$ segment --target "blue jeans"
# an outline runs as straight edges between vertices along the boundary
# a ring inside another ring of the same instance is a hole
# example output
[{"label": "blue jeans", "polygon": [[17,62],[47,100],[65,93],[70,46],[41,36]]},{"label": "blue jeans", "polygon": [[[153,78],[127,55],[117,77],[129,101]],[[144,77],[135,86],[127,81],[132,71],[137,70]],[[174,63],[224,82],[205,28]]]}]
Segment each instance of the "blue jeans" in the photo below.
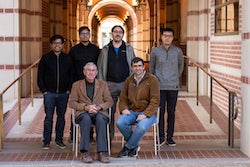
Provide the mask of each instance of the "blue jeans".
[{"label": "blue jeans", "polygon": [[[130,114],[126,115],[120,115],[118,119],[116,124],[118,128],[124,137],[124,138],[126,142],[125,147],[132,149],[138,146],[140,141],[149,128],[156,122],[156,115],[153,115],[149,118],[145,118],[141,120],[138,123],[136,120],[139,115],[143,114],[143,112],[135,112],[131,110],[129,110],[130,112]],[[132,129],[131,125],[134,125],[136,122],[136,127],[134,131],[132,131]]]},{"label": "blue jeans", "polygon": [[51,139],[53,123],[53,117],[55,109],[56,109],[57,118],[55,130],[56,134],[55,142],[62,142],[63,140],[63,136],[65,124],[65,114],[67,106],[69,95],[68,93],[53,93],[49,92],[45,94],[44,95],[44,107],[46,116],[45,117],[44,123],[43,142],[46,143],[50,143]]}]

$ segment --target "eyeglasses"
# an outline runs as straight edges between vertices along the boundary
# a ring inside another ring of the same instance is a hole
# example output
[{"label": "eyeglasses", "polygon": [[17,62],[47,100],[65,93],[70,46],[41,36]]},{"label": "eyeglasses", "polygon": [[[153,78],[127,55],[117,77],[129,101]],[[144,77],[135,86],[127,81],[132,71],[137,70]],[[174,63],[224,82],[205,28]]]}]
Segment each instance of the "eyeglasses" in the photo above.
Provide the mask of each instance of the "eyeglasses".
[{"label": "eyeglasses", "polygon": [[88,32],[84,32],[80,33],[81,36],[85,36],[83,35],[88,36],[91,34]]},{"label": "eyeglasses", "polygon": [[91,72],[96,72],[98,70],[94,69],[86,69],[86,71]]},{"label": "eyeglasses", "polygon": [[52,42],[52,45],[62,45],[62,43],[60,42]]},{"label": "eyeglasses", "polygon": [[162,36],[166,38],[172,38],[173,36],[174,35],[169,35],[163,34]]},{"label": "eyeglasses", "polygon": [[113,31],[113,33],[119,34],[123,34],[123,31]]}]

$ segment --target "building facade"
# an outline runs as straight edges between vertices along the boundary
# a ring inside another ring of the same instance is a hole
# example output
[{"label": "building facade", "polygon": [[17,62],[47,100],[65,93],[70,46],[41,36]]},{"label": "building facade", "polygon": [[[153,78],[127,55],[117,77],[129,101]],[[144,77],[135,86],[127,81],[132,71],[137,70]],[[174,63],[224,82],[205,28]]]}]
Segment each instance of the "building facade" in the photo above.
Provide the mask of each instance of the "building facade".
[{"label": "building facade", "polygon": [[[171,27],[176,31],[175,36],[174,43],[182,48],[185,55],[191,58],[204,68],[214,77],[230,90],[236,92],[240,103],[240,110],[239,115],[236,121],[236,125],[241,129],[241,150],[250,157],[250,132],[247,130],[250,129],[250,103],[249,99],[250,95],[250,60],[249,56],[250,36],[250,21],[248,20],[250,3],[250,0],[31,0],[0,0],[0,48],[1,52],[0,57],[0,90],[3,90],[10,83],[25,69],[41,57],[41,55],[49,50],[49,37],[54,34],[62,34],[67,40],[64,48],[67,53],[69,48],[79,41],[77,29],[81,26],[86,25],[91,28],[91,41],[98,45],[102,37],[99,32],[102,24],[108,18],[114,18],[120,21],[126,30],[126,41],[134,47],[136,55],[149,62],[149,55],[152,48],[160,44],[160,27]],[[214,101],[227,116],[228,112],[228,93],[220,86],[216,83],[211,84],[210,79],[206,74],[200,71],[199,74],[199,94],[210,96],[210,90],[212,86],[213,91]],[[190,92],[196,92],[196,83],[197,73],[196,68],[187,60],[182,84],[184,89]],[[30,86],[29,77],[25,76],[22,80],[22,97],[29,96],[30,92],[29,88]],[[15,99],[17,95],[17,86],[13,86],[4,96],[4,100],[8,100]],[[37,92],[36,82],[33,82]]]}]

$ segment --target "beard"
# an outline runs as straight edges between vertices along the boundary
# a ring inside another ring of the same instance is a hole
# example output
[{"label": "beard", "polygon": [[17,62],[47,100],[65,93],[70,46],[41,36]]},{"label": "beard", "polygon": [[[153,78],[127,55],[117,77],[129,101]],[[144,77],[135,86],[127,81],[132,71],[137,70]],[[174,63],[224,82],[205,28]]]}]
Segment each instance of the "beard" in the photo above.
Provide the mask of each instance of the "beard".
[{"label": "beard", "polygon": [[[115,42],[119,42],[123,39],[119,36],[117,36],[113,39],[114,41]],[[118,38],[117,39],[117,37],[118,37]]]}]

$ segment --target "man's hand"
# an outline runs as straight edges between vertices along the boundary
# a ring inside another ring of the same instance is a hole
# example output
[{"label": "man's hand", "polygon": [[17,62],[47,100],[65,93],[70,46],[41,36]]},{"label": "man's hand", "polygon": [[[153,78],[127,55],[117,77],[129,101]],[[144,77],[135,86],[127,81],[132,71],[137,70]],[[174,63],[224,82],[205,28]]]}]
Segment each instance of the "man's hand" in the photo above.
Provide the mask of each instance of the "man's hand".
[{"label": "man's hand", "polygon": [[124,109],[122,112],[123,115],[129,115],[130,113],[128,109]]},{"label": "man's hand", "polygon": [[87,111],[88,111],[88,113],[96,114],[100,109],[101,111],[101,107],[96,105],[97,104],[92,104],[94,105],[87,105],[83,108]]},{"label": "man's hand", "polygon": [[139,121],[147,117],[143,114],[142,114],[138,116],[136,120],[137,121]]}]

